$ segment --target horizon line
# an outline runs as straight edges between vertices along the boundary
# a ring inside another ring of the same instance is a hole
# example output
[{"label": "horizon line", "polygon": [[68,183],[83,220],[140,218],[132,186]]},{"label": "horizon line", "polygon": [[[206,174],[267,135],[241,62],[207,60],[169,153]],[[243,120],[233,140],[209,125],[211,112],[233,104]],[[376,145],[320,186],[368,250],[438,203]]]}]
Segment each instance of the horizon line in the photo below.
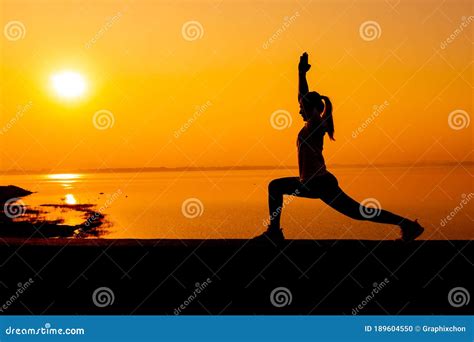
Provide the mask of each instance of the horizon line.
[{"label": "horizon line", "polygon": [[[22,170],[16,169],[4,170],[0,171],[2,175],[21,174],[50,174],[73,173],[107,173],[116,172],[120,173],[135,172],[166,172],[187,171],[191,172],[202,171],[221,171],[270,170],[298,169],[297,165],[280,166],[262,165],[243,165],[241,166],[212,166],[192,167],[188,166],[178,167],[167,167],[163,166],[157,167],[125,167],[103,168],[88,168],[72,170],[68,169],[54,171],[50,169]],[[336,163],[327,165],[328,168],[376,168],[381,167],[385,168],[390,167],[413,167],[442,166],[465,165],[469,166],[474,165],[474,161],[438,161],[440,162],[433,161],[429,162],[412,163],[404,162],[395,163],[347,164]]]}]

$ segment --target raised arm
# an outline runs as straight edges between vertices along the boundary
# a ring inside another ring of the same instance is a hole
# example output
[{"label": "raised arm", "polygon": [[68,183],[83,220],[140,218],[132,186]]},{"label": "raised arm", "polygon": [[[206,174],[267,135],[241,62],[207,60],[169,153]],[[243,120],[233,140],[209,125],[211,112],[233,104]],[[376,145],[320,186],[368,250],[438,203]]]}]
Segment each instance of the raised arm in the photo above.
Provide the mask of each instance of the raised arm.
[{"label": "raised arm", "polygon": [[300,61],[298,67],[299,78],[298,95],[298,101],[305,95],[309,92],[309,89],[306,77],[306,73],[311,67],[311,66],[308,62],[308,55],[305,51],[300,57]]}]

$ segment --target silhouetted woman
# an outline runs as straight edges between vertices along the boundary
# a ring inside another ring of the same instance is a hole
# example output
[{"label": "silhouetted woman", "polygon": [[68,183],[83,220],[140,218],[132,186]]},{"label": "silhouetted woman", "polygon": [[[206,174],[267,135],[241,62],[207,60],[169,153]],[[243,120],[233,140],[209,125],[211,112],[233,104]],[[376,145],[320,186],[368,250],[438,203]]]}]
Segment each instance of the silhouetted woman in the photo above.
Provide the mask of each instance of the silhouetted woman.
[{"label": "silhouetted woman", "polygon": [[299,177],[290,177],[275,179],[270,182],[268,190],[270,221],[267,231],[255,239],[268,240],[269,239],[275,242],[282,241],[284,237],[280,225],[280,219],[283,202],[283,195],[292,195],[300,197],[320,199],[337,211],[354,219],[397,225],[401,228],[401,241],[412,241],[422,234],[424,229],[418,223],[379,208],[371,208],[363,206],[344,193],[338,185],[338,182],[334,175],[327,171],[322,153],[324,137],[327,134],[331,140],[334,140],[334,127],[331,102],[329,98],[313,91],[309,92],[306,76],[306,72],[312,67],[308,63],[308,56],[305,52],[300,58],[299,67],[299,88],[298,99],[300,106],[300,113],[306,123],[298,135],[297,143],[299,170]]}]

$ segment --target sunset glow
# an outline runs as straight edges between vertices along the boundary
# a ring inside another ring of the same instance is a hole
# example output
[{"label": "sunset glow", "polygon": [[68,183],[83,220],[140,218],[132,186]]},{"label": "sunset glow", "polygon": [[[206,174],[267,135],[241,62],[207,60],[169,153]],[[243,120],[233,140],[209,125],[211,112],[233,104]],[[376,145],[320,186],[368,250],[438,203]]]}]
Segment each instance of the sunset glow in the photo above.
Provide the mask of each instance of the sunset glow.
[{"label": "sunset glow", "polygon": [[[328,164],[413,163],[471,160],[472,139],[469,129],[452,130],[448,121],[451,112],[472,114],[472,57],[470,41],[474,24],[469,16],[471,5],[466,0],[438,6],[436,1],[401,2],[393,9],[385,2],[359,2],[356,7],[351,1],[299,2],[286,1],[266,2],[233,1],[229,2],[187,1],[179,5],[179,11],[166,2],[98,1],[101,5],[77,15],[77,4],[72,2],[4,0],[2,4],[4,22],[20,17],[24,27],[24,37],[14,41],[4,39],[2,48],[4,112],[3,126],[13,117],[18,107],[32,103],[18,125],[0,138],[5,166],[39,169],[58,164],[58,168],[72,171],[85,168],[160,167],[268,165],[296,165],[295,137],[302,125],[296,98],[298,57],[304,51],[309,52],[312,68],[308,75],[310,88],[330,97],[334,104],[335,142],[324,145]],[[285,113],[288,124],[276,129],[270,121],[274,112]],[[112,124],[106,128],[94,119],[94,114],[105,109]],[[24,131],[35,132],[35,139],[27,142]],[[420,139],[421,130],[430,132]],[[434,148],[437,140],[444,148]]]},{"label": "sunset glow", "polygon": [[[323,339],[355,341],[354,336],[379,342],[381,335],[402,340],[446,336],[448,342],[468,336],[467,320],[444,319],[468,315],[471,277],[474,206],[473,178],[474,172],[474,25],[473,0],[179,0],[0,0],[0,262],[1,267],[0,290],[0,331],[9,341],[20,335],[83,335],[87,341],[152,340],[147,330],[160,335],[153,340],[205,341],[209,342],[230,340],[277,342]],[[232,324],[219,320],[223,332],[201,320],[172,323],[169,334],[156,317],[214,315],[285,318],[273,322],[250,319]],[[21,315],[71,316],[71,324],[41,319],[11,319]],[[108,318],[121,315],[145,316],[137,328]],[[324,319],[313,324],[305,318],[338,315],[334,326]],[[90,316],[95,325],[112,330],[106,335],[83,319]],[[356,318],[351,332],[348,326],[350,315]],[[402,319],[371,319],[393,315]]]},{"label": "sunset glow", "polygon": [[75,98],[83,95],[86,89],[86,83],[82,75],[76,72],[70,71],[63,71],[52,75],[51,79],[53,87],[57,95],[63,98]]}]

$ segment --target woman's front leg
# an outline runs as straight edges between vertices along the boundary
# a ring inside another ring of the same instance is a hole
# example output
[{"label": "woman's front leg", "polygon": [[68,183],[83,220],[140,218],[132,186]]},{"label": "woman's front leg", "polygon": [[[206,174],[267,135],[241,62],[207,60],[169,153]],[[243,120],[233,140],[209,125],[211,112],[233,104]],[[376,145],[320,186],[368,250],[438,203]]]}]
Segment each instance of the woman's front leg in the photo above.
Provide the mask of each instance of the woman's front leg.
[{"label": "woman's front leg", "polygon": [[281,213],[283,209],[283,195],[298,195],[300,191],[301,185],[299,178],[295,177],[287,177],[283,178],[275,179],[269,183],[268,190],[269,219],[268,230],[280,230],[280,225]]}]

